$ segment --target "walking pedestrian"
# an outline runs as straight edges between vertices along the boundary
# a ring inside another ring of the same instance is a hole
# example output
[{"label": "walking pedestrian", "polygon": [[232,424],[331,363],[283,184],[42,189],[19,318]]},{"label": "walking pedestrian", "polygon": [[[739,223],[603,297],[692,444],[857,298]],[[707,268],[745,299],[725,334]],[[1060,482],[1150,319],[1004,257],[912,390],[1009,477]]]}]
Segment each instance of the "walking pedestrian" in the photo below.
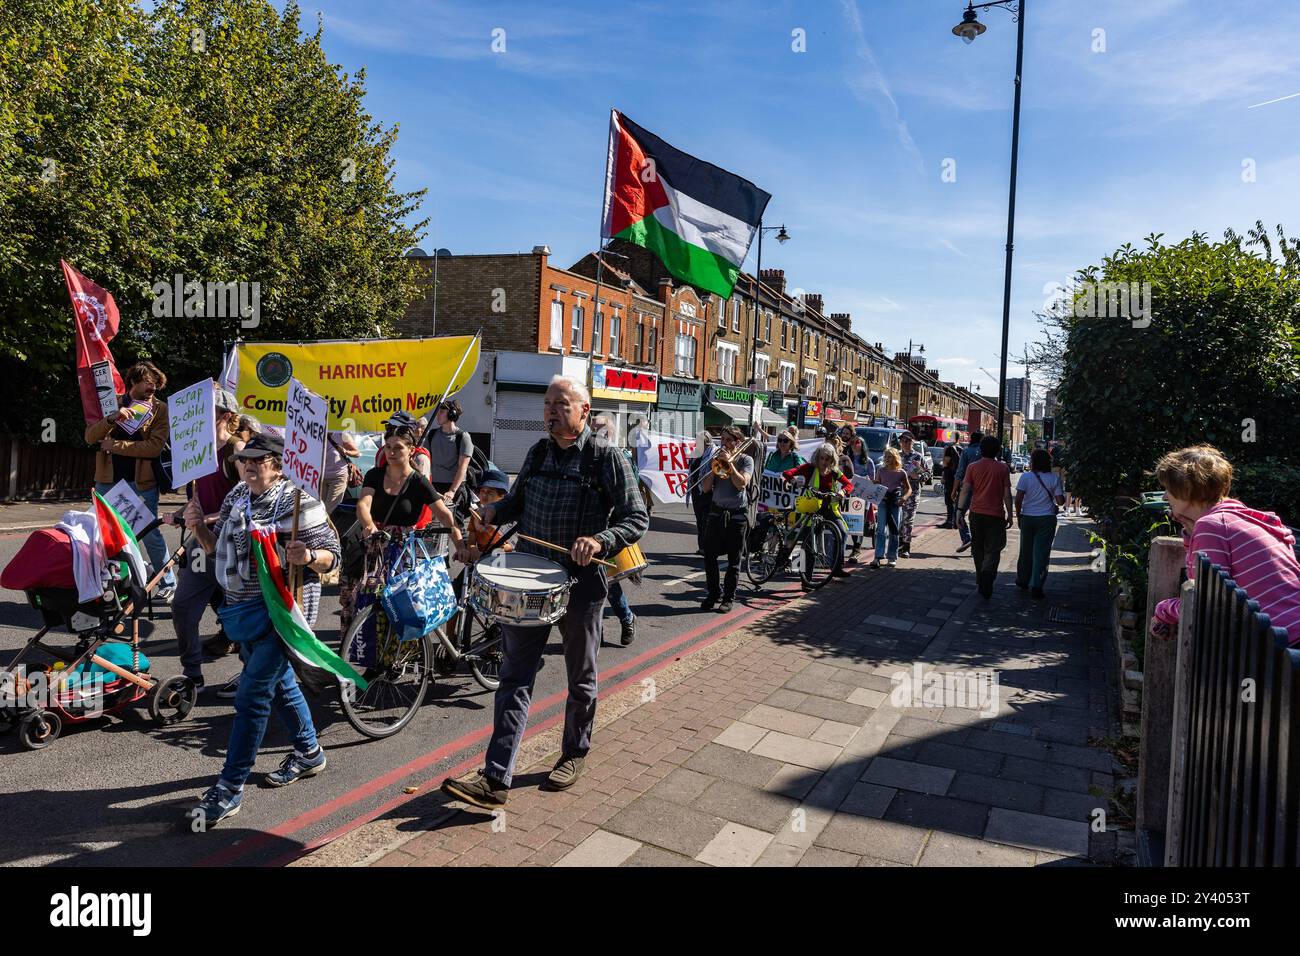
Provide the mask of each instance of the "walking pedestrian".
[{"label": "walking pedestrian", "polygon": [[[467,478],[469,464],[474,452],[474,445],[469,433],[459,428],[457,423],[463,412],[461,404],[455,400],[441,402],[435,411],[432,430],[423,436],[423,447],[428,451],[430,462],[427,477],[449,507],[453,506],[456,499]],[[417,430],[417,441],[421,440]]]},{"label": "walking pedestrian", "polygon": [[1014,512],[1011,494],[1009,467],[1000,460],[1001,443],[994,435],[983,436],[980,445],[981,458],[965,469],[958,506],[959,516],[964,518],[969,511],[969,530],[979,592],[986,601],[991,598],[1002,551],[1006,543],[1006,532],[1012,525]]},{"label": "walking pedestrian", "polygon": [[914,449],[915,442],[914,437],[909,431],[902,431],[898,437],[900,445],[900,458],[903,470],[907,475],[913,492],[903,501],[900,512],[899,547],[898,553],[900,557],[911,557],[910,549],[913,532],[913,527],[920,491],[931,482],[928,457]]},{"label": "walking pedestrian", "polygon": [[[754,462],[751,456],[736,451],[745,437],[739,428],[728,426],[722,430],[721,439],[722,448],[715,455],[711,466],[703,480],[704,490],[714,493],[705,538],[705,567],[707,595],[701,606],[702,611],[712,610],[716,604],[720,614],[731,610],[738,581],[741,549],[744,545],[747,528],[746,488],[754,478]],[[719,557],[727,554],[728,565],[724,580],[720,586]],[[723,478],[716,475],[713,469],[721,464],[728,472]]]},{"label": "walking pedestrian", "polygon": [[957,498],[956,493],[957,487],[956,474],[961,455],[955,443],[946,446],[943,459],[942,478],[947,515],[946,522],[940,527],[949,530],[957,528],[956,502]]},{"label": "walking pedestrian", "polygon": [[1059,507],[1065,500],[1059,477],[1052,473],[1050,456],[1044,449],[1036,449],[1031,453],[1031,469],[1021,473],[1017,485],[1015,501],[1020,538],[1016,585],[1020,590],[1028,589],[1033,597],[1042,599],[1053,539],[1056,532]]},{"label": "walking pedestrian", "polygon": [[1056,441],[1052,446],[1051,452],[1052,472],[1059,480],[1065,496],[1065,514],[1083,513],[1081,505],[1070,491],[1066,476],[1070,463],[1068,447],[1065,441]]},{"label": "walking pedestrian", "polygon": [[703,490],[704,474],[709,467],[715,448],[712,435],[708,431],[702,430],[697,437],[694,456],[689,460],[687,482],[688,496],[694,512],[697,524],[697,555],[703,555],[706,526],[713,496],[711,491],[707,492]]},{"label": "walking pedestrian", "polygon": [[898,449],[888,445],[883,452],[881,463],[876,473],[875,482],[885,487],[886,491],[877,508],[874,561],[868,566],[875,570],[881,568],[883,558],[886,567],[895,567],[899,548],[900,511],[902,503],[914,493],[907,475],[902,466],[901,456]]},{"label": "walking pedestrian", "polygon": [[[966,448],[962,450],[955,475],[955,484],[951,497],[955,505],[960,495],[966,469],[981,457],[980,446],[984,436],[980,431],[971,432],[970,440]],[[955,517],[961,541],[957,549],[958,554],[971,548],[971,536],[963,515],[958,512]]]}]

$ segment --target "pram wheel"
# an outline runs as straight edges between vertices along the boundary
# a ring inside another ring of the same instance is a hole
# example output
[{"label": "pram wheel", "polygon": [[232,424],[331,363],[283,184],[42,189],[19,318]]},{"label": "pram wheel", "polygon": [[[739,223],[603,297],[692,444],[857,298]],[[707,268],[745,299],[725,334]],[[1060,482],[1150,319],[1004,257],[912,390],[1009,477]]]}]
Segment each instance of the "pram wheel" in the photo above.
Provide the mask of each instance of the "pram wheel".
[{"label": "pram wheel", "polygon": [[176,723],[186,718],[192,709],[197,699],[197,691],[191,679],[182,675],[172,677],[158,683],[150,694],[148,707],[150,715],[156,723],[164,726]]},{"label": "pram wheel", "polygon": [[37,750],[45,748],[59,736],[62,728],[62,721],[56,713],[45,711],[37,711],[26,716],[20,721],[18,730],[20,743],[29,750]]}]

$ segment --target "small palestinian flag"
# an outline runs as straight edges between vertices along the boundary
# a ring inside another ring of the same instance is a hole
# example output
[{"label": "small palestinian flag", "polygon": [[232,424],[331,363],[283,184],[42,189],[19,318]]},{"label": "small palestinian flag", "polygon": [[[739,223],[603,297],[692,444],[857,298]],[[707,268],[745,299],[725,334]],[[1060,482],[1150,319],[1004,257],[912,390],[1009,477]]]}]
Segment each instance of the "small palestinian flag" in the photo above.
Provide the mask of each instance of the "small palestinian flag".
[{"label": "small palestinian flag", "polygon": [[96,516],[105,559],[120,555],[126,561],[133,583],[142,589],[147,583],[148,577],[146,567],[138,541],[129,523],[96,491],[92,491]]},{"label": "small palestinian flag", "polygon": [[277,554],[275,531],[269,528],[254,528],[250,533],[251,548],[263,597],[272,621],[301,683],[309,689],[317,692],[330,686],[336,681],[352,685],[364,692],[368,685],[364,678],[317,638],[285,582],[285,576]]},{"label": "small palestinian flag", "polygon": [[676,149],[616,111],[611,111],[602,237],[621,238],[653,251],[672,276],[728,299],[771,195],[744,179]]}]

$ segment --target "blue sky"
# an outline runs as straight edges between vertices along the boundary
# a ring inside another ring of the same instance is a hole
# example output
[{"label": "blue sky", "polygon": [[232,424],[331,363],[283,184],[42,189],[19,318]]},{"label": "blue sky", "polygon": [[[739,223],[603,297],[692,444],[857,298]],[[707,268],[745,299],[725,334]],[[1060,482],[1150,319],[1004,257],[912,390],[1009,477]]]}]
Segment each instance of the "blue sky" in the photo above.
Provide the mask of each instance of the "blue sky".
[{"label": "blue sky", "polygon": [[[303,22],[322,14],[327,54],[346,71],[367,68],[369,109],[380,122],[401,124],[395,152],[398,189],[429,188],[423,214],[432,217],[425,245],[463,253],[522,251],[547,243],[559,265],[575,261],[597,243],[609,108],[615,107],[678,147],[751,179],[773,195],[766,222],[787,225],[793,241],[765,244],[764,267],[783,267],[792,286],[823,294],[829,311],[850,312],[856,333],[900,351],[916,340],[945,379],[995,388],[979,367],[997,372],[1016,28],[1009,14],[997,8],[980,13],[989,30],[969,47],[950,34],[965,5],[957,0],[809,0],[805,2],[594,2],[510,3],[307,0]],[[1043,307],[1045,287],[1154,230],[1175,241],[1198,229],[1218,238],[1229,225],[1242,232],[1258,218],[1300,233],[1300,96],[1258,106],[1300,92],[1300,5],[1284,0],[1028,0],[1010,348],[1013,357],[1038,334],[1033,312]],[[491,51],[495,30],[504,30],[505,53]],[[956,182],[943,182],[944,161],[955,161]],[[1245,160],[1254,161],[1254,182],[1242,181]],[[795,52],[795,30],[804,30],[805,52]]]}]

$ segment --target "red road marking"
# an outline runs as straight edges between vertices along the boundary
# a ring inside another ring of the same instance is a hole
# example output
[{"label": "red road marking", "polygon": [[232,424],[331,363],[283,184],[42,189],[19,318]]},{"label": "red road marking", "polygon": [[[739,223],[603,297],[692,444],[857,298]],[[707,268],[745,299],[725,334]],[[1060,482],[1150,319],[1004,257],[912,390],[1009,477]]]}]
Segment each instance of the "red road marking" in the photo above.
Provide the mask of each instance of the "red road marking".
[{"label": "red road marking", "polygon": [[[197,861],[196,866],[222,866],[253,852],[275,838],[293,833],[367,797],[388,786],[490,736],[492,726],[488,724],[349,791],[315,809],[305,812],[239,843],[233,844]],[[714,629],[724,626],[725,630],[699,646],[704,646],[780,606],[782,602],[774,600],[771,608],[754,610],[742,607],[722,618],[702,625],[605,672],[605,677],[613,677],[643,661],[669,651]],[[545,710],[567,696],[567,688],[531,705],[530,715]],[[558,714],[535,726],[531,725],[526,737],[550,726],[561,718],[563,714]],[[340,829],[332,838],[369,821],[363,817]],[[605,696],[625,685],[619,683],[598,696]],[[778,592],[770,597],[775,599],[788,592]],[[667,660],[646,673],[667,664]],[[416,796],[403,794],[404,800]],[[746,615],[753,616],[741,622]]]}]

